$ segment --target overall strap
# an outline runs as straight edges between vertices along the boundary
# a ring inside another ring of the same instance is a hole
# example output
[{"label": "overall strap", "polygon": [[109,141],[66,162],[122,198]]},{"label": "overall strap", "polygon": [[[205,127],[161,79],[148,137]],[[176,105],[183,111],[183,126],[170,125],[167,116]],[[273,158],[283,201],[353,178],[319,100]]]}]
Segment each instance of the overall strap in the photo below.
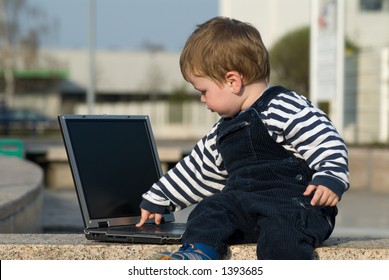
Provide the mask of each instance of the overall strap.
[{"label": "overall strap", "polygon": [[282,86],[273,86],[271,87],[267,90],[266,91],[267,94],[278,94],[284,92],[289,92],[290,90]]},{"label": "overall strap", "polygon": [[273,97],[281,93],[290,92],[290,90],[282,86],[273,86],[266,90],[262,96],[258,99],[252,107],[260,107],[261,109],[269,103],[271,99],[275,98]]}]

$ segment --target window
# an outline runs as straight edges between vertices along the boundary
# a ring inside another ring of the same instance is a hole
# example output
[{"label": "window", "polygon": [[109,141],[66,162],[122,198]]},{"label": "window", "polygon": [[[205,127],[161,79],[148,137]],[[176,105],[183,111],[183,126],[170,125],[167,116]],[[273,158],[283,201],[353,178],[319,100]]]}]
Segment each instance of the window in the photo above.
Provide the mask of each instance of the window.
[{"label": "window", "polygon": [[383,0],[360,0],[360,10],[363,11],[382,11],[383,7]]}]

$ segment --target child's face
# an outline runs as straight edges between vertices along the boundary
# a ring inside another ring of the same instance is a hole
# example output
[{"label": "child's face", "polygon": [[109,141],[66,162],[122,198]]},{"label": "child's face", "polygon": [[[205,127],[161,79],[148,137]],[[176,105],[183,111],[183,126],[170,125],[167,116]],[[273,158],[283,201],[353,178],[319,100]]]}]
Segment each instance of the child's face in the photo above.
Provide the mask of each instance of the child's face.
[{"label": "child's face", "polygon": [[190,81],[194,88],[201,93],[200,101],[206,104],[208,109],[219,114],[220,116],[225,118],[232,117],[239,113],[241,109],[241,102],[237,95],[233,93],[230,85],[225,81],[221,86],[211,79],[207,77],[200,77],[192,76]]}]

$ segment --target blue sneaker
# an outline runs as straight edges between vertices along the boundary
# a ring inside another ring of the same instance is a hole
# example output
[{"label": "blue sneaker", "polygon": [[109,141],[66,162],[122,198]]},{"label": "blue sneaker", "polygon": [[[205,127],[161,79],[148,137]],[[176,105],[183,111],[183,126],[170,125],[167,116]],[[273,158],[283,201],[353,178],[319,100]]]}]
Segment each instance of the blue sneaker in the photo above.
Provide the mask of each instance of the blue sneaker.
[{"label": "blue sneaker", "polygon": [[[217,259],[217,254],[215,250],[211,247],[204,245],[200,245],[196,246],[192,244],[185,244],[176,252],[161,252],[156,254],[152,259],[157,260],[208,260]],[[210,252],[210,255],[204,253],[204,249]],[[203,250],[199,249],[200,246]]]}]

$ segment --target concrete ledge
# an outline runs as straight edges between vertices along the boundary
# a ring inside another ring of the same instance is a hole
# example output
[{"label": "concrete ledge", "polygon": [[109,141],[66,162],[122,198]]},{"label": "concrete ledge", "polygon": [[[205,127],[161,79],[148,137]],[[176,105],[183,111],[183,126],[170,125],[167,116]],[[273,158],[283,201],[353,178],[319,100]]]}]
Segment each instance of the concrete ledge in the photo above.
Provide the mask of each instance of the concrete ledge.
[{"label": "concrete ledge", "polygon": [[[138,245],[122,243],[108,243],[89,241],[81,234],[0,234],[0,260],[50,260],[54,259],[63,260],[142,260],[150,258],[155,252],[176,250],[179,246],[175,245]],[[361,239],[339,238],[331,238],[321,247],[315,250],[316,259],[325,260],[389,260],[389,239]],[[234,260],[256,260],[256,245],[252,244],[231,246],[229,259]]]},{"label": "concrete ledge", "polygon": [[0,208],[0,233],[27,233],[40,232],[42,227],[43,186],[43,172],[40,167],[33,163],[16,157],[0,156]]}]

